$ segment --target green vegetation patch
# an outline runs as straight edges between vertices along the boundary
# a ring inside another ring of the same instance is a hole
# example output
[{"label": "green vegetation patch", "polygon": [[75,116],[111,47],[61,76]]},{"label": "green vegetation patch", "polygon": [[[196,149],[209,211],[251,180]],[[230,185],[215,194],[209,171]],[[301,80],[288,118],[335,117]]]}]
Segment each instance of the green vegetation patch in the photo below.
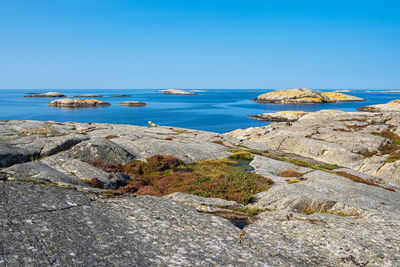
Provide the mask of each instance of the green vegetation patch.
[{"label": "green vegetation patch", "polygon": [[[156,155],[151,157],[147,158],[147,162],[135,160],[123,165],[119,164],[106,164],[99,161],[90,162],[91,164],[108,172],[122,172],[130,176],[131,180],[124,186],[114,191],[117,193],[134,193],[146,195],[162,196],[170,194],[174,192],[183,192],[197,195],[205,197],[213,197],[236,201],[243,204],[247,204],[253,196],[253,195],[263,191],[267,191],[273,183],[271,179],[246,171],[249,161],[248,159],[246,164],[241,164],[243,158],[248,158],[250,155],[242,155],[238,156],[239,159],[226,158],[213,160],[207,160],[185,164],[174,156]],[[87,181],[94,183],[96,181]]]},{"label": "green vegetation patch", "polygon": [[254,159],[254,155],[249,152],[245,151],[240,152],[232,153],[230,156],[231,159],[244,160],[252,160]]},{"label": "green vegetation patch", "polygon": [[400,160],[400,136],[395,133],[388,130],[384,130],[386,131],[371,133],[374,135],[383,137],[388,139],[392,141],[392,143],[391,144],[387,144],[383,146],[379,149],[379,154],[382,155],[389,155],[386,160],[386,162],[394,162],[398,160]]}]

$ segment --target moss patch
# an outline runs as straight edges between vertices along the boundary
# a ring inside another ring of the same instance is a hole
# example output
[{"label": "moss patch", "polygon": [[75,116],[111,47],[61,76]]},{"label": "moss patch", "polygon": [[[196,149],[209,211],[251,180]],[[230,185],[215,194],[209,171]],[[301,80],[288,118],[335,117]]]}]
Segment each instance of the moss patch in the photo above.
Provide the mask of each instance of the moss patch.
[{"label": "moss patch", "polygon": [[303,175],[303,174],[296,170],[283,170],[285,171],[281,171],[278,175],[282,177],[302,177]]}]

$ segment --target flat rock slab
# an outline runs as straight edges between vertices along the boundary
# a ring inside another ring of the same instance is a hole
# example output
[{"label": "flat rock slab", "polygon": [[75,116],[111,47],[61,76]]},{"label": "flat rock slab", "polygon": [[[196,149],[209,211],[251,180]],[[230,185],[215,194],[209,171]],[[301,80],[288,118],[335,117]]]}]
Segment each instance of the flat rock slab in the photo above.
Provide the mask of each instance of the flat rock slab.
[{"label": "flat rock slab", "polygon": [[65,266],[78,265],[147,266],[163,265],[174,266],[190,265],[201,266],[220,265],[249,266],[264,266],[271,262],[268,258],[247,246],[240,245],[240,230],[222,218],[198,212],[188,206],[162,198],[146,197],[139,196],[120,199],[92,199],[77,191],[17,182],[0,182],[2,197],[0,207],[2,211],[7,209],[0,220],[1,226],[1,242],[3,250],[0,260],[3,264],[14,266],[39,265],[61,265]]},{"label": "flat rock slab", "polygon": [[150,139],[145,138],[132,141],[132,142],[123,144],[121,140],[116,139],[115,142],[125,147],[127,151],[131,152],[135,156],[140,159],[144,159],[156,154],[171,155],[176,157],[187,163],[195,161],[210,159],[215,159],[228,156],[231,153],[225,152],[229,149],[221,145],[210,142],[198,142],[201,140],[193,140],[193,142],[189,142],[181,140],[174,141],[172,140]]},{"label": "flat rock slab", "polygon": [[190,205],[194,207],[210,207],[214,208],[231,209],[236,209],[243,208],[243,205],[235,201],[228,201],[223,199],[215,198],[209,198],[178,192],[176,192],[165,196],[165,198],[169,199]]},{"label": "flat rock slab", "polygon": [[73,176],[62,173],[54,169],[43,163],[36,161],[32,162],[24,163],[20,164],[16,164],[8,168],[2,170],[2,172],[6,174],[8,179],[25,180],[35,180],[41,182],[51,182],[57,184],[78,185],[85,186],[85,183],[79,179]]}]

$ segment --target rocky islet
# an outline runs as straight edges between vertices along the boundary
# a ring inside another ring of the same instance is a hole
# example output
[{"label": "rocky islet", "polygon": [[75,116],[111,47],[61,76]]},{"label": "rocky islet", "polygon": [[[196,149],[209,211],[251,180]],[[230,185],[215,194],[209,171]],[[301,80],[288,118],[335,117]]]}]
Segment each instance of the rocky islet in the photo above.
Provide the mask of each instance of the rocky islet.
[{"label": "rocky islet", "polygon": [[84,107],[91,107],[108,106],[112,104],[109,104],[109,103],[95,99],[78,99],[67,98],[63,99],[59,99],[51,101],[48,105],[50,106],[59,107],[75,108]]},{"label": "rocky islet", "polygon": [[156,92],[161,92],[165,94],[174,95],[195,95],[197,94],[191,91],[189,91],[174,89],[167,89],[165,90],[159,90]]},{"label": "rocky islet", "polygon": [[147,105],[146,103],[139,101],[123,101],[125,102],[121,102],[120,105],[131,107],[143,107]]},{"label": "rocky islet", "polygon": [[33,98],[38,97],[44,97],[53,98],[60,97],[64,97],[66,96],[61,93],[57,92],[49,92],[45,93],[29,93],[23,97],[29,97]]},{"label": "rocky islet", "polygon": [[364,101],[365,99],[360,98],[353,96],[335,92],[320,92],[305,88],[297,88],[293,89],[278,90],[271,92],[262,94],[253,100],[259,103],[270,104],[315,104],[330,103],[341,102],[360,101]]}]

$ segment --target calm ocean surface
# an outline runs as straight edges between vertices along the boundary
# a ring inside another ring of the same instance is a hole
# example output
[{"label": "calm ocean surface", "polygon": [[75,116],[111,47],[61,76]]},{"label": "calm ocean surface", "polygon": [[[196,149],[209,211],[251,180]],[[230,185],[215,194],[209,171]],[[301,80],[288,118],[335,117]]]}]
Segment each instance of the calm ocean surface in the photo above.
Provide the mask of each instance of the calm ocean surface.
[{"label": "calm ocean surface", "polygon": [[[149,90],[145,89],[101,90],[62,90],[58,89],[50,90],[0,90],[0,120],[52,120],[62,122],[69,121],[128,124],[146,126],[148,121],[152,121],[160,125],[180,127],[224,133],[235,129],[267,125],[268,123],[251,119],[247,114],[257,114],[287,110],[317,111],[323,109],[337,109],[345,111],[356,111],[356,107],[387,102],[400,97],[400,93],[383,93],[365,90],[355,90],[349,94],[367,99],[367,101],[361,102],[338,103],[314,105],[293,105],[259,104],[250,100],[260,94],[273,90],[250,90],[258,92],[246,92],[250,89],[237,90],[221,89],[213,89],[208,92],[201,92],[196,95],[166,95],[159,93],[154,89]],[[23,96],[30,92],[43,93],[49,91],[61,92],[69,97],[80,94],[99,94],[104,96],[97,99],[109,102],[111,106],[104,107],[77,109],[67,109],[56,107],[51,107],[47,105],[53,98],[24,98]],[[147,103],[146,107],[126,107],[119,105],[121,101],[135,100]],[[133,97],[115,98],[110,96],[114,94],[128,94]]]}]

